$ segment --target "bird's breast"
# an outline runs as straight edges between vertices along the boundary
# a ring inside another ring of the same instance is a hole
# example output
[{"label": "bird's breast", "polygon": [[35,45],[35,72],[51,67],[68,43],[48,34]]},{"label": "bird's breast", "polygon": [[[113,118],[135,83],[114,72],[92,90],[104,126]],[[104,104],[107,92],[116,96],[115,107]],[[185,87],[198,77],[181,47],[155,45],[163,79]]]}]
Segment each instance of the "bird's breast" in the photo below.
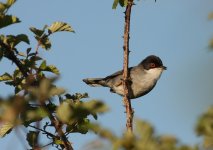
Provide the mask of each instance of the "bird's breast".
[{"label": "bird's breast", "polygon": [[135,98],[142,96],[148,93],[153,89],[161,75],[162,71],[162,69],[158,68],[153,69],[147,70],[141,74],[139,74],[135,76],[132,77],[132,90]]}]

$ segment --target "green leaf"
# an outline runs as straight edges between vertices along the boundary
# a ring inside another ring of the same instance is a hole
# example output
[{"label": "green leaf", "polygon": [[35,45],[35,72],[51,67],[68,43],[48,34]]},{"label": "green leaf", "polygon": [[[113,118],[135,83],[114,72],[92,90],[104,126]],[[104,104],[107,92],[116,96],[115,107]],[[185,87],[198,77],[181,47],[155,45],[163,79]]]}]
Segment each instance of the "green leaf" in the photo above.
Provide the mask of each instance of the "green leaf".
[{"label": "green leaf", "polygon": [[20,21],[17,17],[9,15],[2,15],[1,13],[0,18],[0,28],[1,28],[17,23],[21,22]]},{"label": "green leaf", "polygon": [[108,109],[107,104],[106,106],[103,102],[95,100],[90,100],[90,101],[82,103],[83,106],[87,109],[93,113],[102,113],[108,111],[109,107]]},{"label": "green leaf", "polygon": [[17,1],[15,0],[7,0],[7,2],[5,3],[0,2],[0,13],[3,14],[8,11],[8,9]]},{"label": "green leaf", "polygon": [[119,0],[114,0],[114,2],[112,8],[112,9],[116,9],[117,6],[119,2]]},{"label": "green leaf", "polygon": [[20,34],[15,36],[13,35],[1,36],[1,40],[6,44],[10,46],[12,48],[13,48],[21,42],[26,42],[24,43],[30,44],[29,41],[28,37],[26,37],[28,36],[24,34]]},{"label": "green leaf", "polygon": [[46,60],[44,60],[39,67],[39,69],[43,71],[44,70],[45,70],[47,66],[46,65]]},{"label": "green leaf", "polygon": [[11,46],[9,47],[14,48],[16,44],[16,37],[13,35],[6,35],[8,36],[4,37],[4,40],[3,40],[5,44]]},{"label": "green leaf", "polygon": [[44,71],[48,71],[56,74],[57,75],[59,75],[59,70],[53,65],[49,65],[49,67],[48,65]]},{"label": "green leaf", "polygon": [[48,37],[49,36],[44,35],[46,36],[41,37],[43,38],[36,37],[37,41],[40,43],[41,47],[47,50],[49,50],[51,47],[51,43]]},{"label": "green leaf", "polygon": [[[57,105],[53,103],[49,103],[46,105],[46,109],[47,107],[49,112],[50,111],[51,112],[55,112],[55,111],[57,107]],[[48,114],[48,113],[47,111],[47,116]]]},{"label": "green leaf", "polygon": [[41,30],[34,27],[30,27],[30,29],[36,36],[41,37],[44,33],[45,30]]},{"label": "green leaf", "polygon": [[26,140],[27,140],[29,145],[33,148],[36,146],[39,133],[40,132],[34,131],[29,131],[29,133],[27,133],[27,137]]},{"label": "green leaf", "polygon": [[58,75],[59,75],[59,70],[53,65],[46,66],[48,65],[46,65],[46,61],[44,60],[41,64],[39,68],[40,71],[46,71],[54,73]]},{"label": "green leaf", "polygon": [[173,149],[173,148],[177,143],[178,142],[176,138],[170,135],[164,135],[159,137],[159,142],[163,144],[161,145],[164,145],[164,148],[167,149]]},{"label": "green leaf", "polygon": [[33,122],[39,121],[48,116],[48,112],[43,108],[28,106],[27,110],[22,113],[21,116],[22,120],[23,120],[25,125],[27,125]]},{"label": "green leaf", "polygon": [[[37,61],[42,60],[42,58],[38,56],[35,56],[35,55],[31,57],[30,60],[30,61],[34,62]],[[32,53],[31,52],[31,54],[32,54]],[[29,56],[29,55],[28,54],[28,56]]]},{"label": "green leaf", "polygon": [[11,75],[7,73],[4,73],[4,74],[0,76],[0,83],[1,81],[5,81],[12,80],[13,79]]},{"label": "green leaf", "polygon": [[7,0],[6,4],[7,8],[7,12],[8,10],[16,1],[17,0]]},{"label": "green leaf", "polygon": [[102,113],[108,110],[108,107],[101,102],[100,101],[92,100],[84,103],[79,101],[80,102],[73,103],[71,100],[67,99],[67,100],[62,102],[60,106],[58,107],[56,112],[57,114],[57,116],[62,122],[67,123],[70,125],[71,125],[77,121],[77,120],[82,122],[86,117],[90,115],[95,116],[97,117],[97,113]]},{"label": "green leaf", "polygon": [[18,69],[16,69],[13,73],[13,78],[17,78],[22,76],[22,74],[20,70]]},{"label": "green leaf", "polygon": [[0,62],[2,60],[3,56],[4,55],[3,50],[0,49]]},{"label": "green leaf", "polygon": [[119,3],[121,7],[126,7],[128,3],[128,0],[119,0]]},{"label": "green leaf", "polygon": [[88,127],[90,123],[89,119],[85,119],[87,118],[83,119],[80,123],[79,121],[77,125],[76,123],[69,125],[67,125],[66,130],[66,132],[72,133],[76,133],[77,131],[77,133],[86,134],[88,131]]},{"label": "green leaf", "polygon": [[7,4],[8,7],[12,6],[16,1],[17,0],[7,0],[6,4]]},{"label": "green leaf", "polygon": [[21,85],[17,85],[15,88],[15,94],[19,93],[22,89]]},{"label": "green leaf", "polygon": [[49,34],[51,34],[57,32],[66,31],[70,32],[74,32],[74,31],[71,26],[66,23],[62,22],[54,22],[48,29]]},{"label": "green leaf", "polygon": [[212,49],[213,49],[213,37],[209,42],[209,48]]},{"label": "green leaf", "polygon": [[112,8],[112,9],[116,9],[118,4],[119,3],[121,7],[126,7],[128,4],[128,0],[114,0],[114,2]]},{"label": "green leaf", "polygon": [[203,142],[204,147],[208,150],[208,149],[211,150],[213,147],[213,137],[211,136],[206,136],[204,139],[204,144]]},{"label": "green leaf", "polygon": [[14,126],[12,123],[6,122],[8,123],[1,123],[0,128],[0,137],[2,137],[9,133],[12,129]]},{"label": "green leaf", "polygon": [[30,42],[27,35],[23,34],[20,34],[16,36],[16,41],[17,39],[18,43],[20,42],[24,42],[28,44],[30,44]]},{"label": "green leaf", "polygon": [[65,93],[65,96],[67,99],[71,99],[75,101],[75,100],[79,100],[84,98],[88,98],[88,96],[89,98],[88,93],[76,93],[72,95],[71,96],[68,92],[66,95]]},{"label": "green leaf", "polygon": [[15,86],[16,85],[14,81],[9,81],[5,82],[6,85]]},{"label": "green leaf", "polygon": [[0,40],[3,41],[5,37],[5,36],[1,34],[0,36]]},{"label": "green leaf", "polygon": [[64,101],[64,102],[60,104],[57,108],[56,112],[57,116],[60,120],[61,121],[65,123],[68,123],[69,122],[72,115],[72,113],[70,105],[67,101]]},{"label": "green leaf", "polygon": [[0,13],[5,13],[3,12],[7,9],[7,5],[1,2],[0,3]]},{"label": "green leaf", "polygon": [[148,139],[148,138],[152,137],[153,133],[154,135],[154,130],[150,123],[140,120],[137,120],[136,123],[136,130],[137,134],[141,135],[139,136],[143,136],[143,137]]},{"label": "green leaf", "polygon": [[49,92],[50,92],[49,95],[52,96],[61,95],[65,93],[65,90],[62,88],[56,87],[52,87],[54,88],[51,88]]},{"label": "green leaf", "polygon": [[28,56],[29,54],[32,49],[33,48],[27,48],[26,52],[27,54]]},{"label": "green leaf", "polygon": [[213,19],[213,12],[211,12],[210,14],[209,12],[208,19],[211,20]]},{"label": "green leaf", "polygon": [[61,145],[65,143],[61,140],[54,138],[53,140],[54,144],[59,145]]},{"label": "green leaf", "polygon": [[199,119],[197,124],[196,131],[198,135],[206,136],[210,136],[210,134],[213,138],[213,106],[211,106],[206,113],[203,114]]},{"label": "green leaf", "polygon": [[34,98],[38,99],[40,101],[44,101],[49,100],[51,97],[62,94],[66,91],[64,89],[60,88],[57,87],[52,84],[53,81],[57,79],[55,78],[50,79],[44,78],[40,81],[39,87],[35,87],[35,86],[30,87],[27,89],[30,95]]},{"label": "green leaf", "polygon": [[82,134],[86,134],[88,131],[88,126],[90,122],[89,123],[89,119],[86,119],[86,118],[82,120],[84,121],[77,126],[77,131],[75,131]]}]

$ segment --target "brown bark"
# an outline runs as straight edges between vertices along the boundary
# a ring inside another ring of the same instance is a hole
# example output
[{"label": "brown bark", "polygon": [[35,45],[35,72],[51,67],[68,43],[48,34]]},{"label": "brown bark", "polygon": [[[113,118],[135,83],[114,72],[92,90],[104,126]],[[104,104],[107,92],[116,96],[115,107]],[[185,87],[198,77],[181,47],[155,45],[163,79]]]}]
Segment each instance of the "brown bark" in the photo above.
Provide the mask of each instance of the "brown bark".
[{"label": "brown bark", "polygon": [[130,25],[131,9],[133,4],[133,0],[128,0],[128,5],[126,6],[125,17],[124,35],[124,44],[123,48],[124,52],[123,72],[123,81],[124,95],[123,100],[126,111],[126,125],[127,131],[128,131],[132,132],[133,128],[133,114],[134,114],[133,110],[131,106],[131,101],[129,98],[129,93],[131,92],[131,88],[130,86],[131,82],[130,80],[129,65],[128,67],[129,61],[129,41],[130,37],[129,35],[130,29]]}]

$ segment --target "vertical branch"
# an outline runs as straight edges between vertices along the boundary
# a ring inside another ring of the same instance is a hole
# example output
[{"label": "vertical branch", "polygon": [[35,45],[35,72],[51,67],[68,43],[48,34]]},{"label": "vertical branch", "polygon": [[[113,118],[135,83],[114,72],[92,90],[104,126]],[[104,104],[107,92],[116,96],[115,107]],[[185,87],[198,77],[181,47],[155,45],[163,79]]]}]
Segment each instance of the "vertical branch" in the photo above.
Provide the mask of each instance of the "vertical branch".
[{"label": "vertical branch", "polygon": [[123,100],[126,110],[126,125],[127,131],[128,131],[132,132],[133,128],[132,121],[133,123],[133,110],[131,106],[131,100],[129,98],[129,94],[131,91],[130,83],[131,83],[130,79],[130,75],[128,67],[129,61],[129,41],[130,23],[131,9],[133,4],[133,0],[128,0],[128,5],[126,6],[125,17],[124,35],[124,44],[123,48],[124,52],[123,72],[123,83],[124,93]]}]

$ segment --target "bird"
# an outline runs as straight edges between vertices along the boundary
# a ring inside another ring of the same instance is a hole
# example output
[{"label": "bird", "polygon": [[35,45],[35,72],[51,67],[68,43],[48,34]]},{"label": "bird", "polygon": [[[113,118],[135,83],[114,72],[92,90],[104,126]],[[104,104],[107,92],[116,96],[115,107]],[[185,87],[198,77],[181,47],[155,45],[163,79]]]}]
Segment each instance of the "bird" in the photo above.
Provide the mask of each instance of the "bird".
[{"label": "bird", "polygon": [[[163,71],[167,69],[163,64],[161,59],[157,56],[153,55],[149,55],[151,56],[148,56],[144,59],[137,65],[129,68],[130,78],[130,85],[129,96],[128,94],[129,99],[134,99],[145,95],[149,93],[155,86],[161,75]],[[83,79],[84,82],[89,85],[93,87],[97,87],[100,86],[105,87],[109,87],[111,92],[116,93],[119,95],[124,96],[124,91],[122,82],[123,80],[123,70],[121,70],[103,78],[89,78]]]}]

